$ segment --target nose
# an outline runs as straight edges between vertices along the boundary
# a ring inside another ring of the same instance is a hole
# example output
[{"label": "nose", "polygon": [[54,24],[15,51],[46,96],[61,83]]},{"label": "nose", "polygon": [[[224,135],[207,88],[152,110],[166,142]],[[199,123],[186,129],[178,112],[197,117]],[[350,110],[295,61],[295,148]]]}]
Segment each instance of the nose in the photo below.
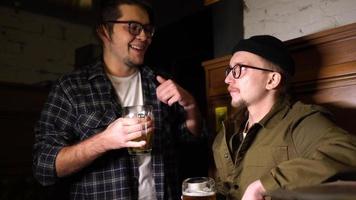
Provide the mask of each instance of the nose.
[{"label": "nose", "polygon": [[230,72],[225,78],[224,82],[227,84],[230,84],[233,78],[232,76],[232,72]]}]

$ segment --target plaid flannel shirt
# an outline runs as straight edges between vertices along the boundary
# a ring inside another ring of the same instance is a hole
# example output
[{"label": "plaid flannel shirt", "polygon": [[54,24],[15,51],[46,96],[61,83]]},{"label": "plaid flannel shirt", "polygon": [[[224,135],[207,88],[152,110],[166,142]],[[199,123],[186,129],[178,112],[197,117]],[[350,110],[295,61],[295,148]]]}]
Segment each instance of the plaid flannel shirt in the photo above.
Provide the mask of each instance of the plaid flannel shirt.
[{"label": "plaid flannel shirt", "polygon": [[[95,63],[82,68],[62,77],[53,87],[43,108],[40,119],[35,128],[35,142],[33,150],[33,169],[35,178],[43,185],[52,185],[61,179],[56,176],[55,160],[58,153],[63,147],[80,142],[102,131],[112,122],[121,116],[121,109],[112,85],[104,71],[103,64],[100,60]],[[180,183],[178,183],[177,157],[176,146],[179,139],[191,138],[189,132],[183,124],[185,120],[184,111],[181,107],[177,106],[170,107],[157,100],[155,76],[154,72],[147,67],[140,68],[144,98],[144,103],[154,105],[155,129],[152,154],[152,169],[158,199],[180,199]],[[70,176],[70,199],[138,199],[138,169],[137,162],[134,156],[129,156],[126,148],[110,151],[79,172]]]}]

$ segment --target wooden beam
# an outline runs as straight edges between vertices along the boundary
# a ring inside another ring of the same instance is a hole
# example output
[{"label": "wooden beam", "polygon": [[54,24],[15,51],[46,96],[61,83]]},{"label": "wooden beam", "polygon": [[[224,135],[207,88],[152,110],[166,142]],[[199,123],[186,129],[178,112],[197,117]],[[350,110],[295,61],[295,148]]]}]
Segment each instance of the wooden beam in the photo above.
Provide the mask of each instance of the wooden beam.
[{"label": "wooden beam", "polygon": [[220,1],[221,0],[204,0],[204,6],[207,6]]}]

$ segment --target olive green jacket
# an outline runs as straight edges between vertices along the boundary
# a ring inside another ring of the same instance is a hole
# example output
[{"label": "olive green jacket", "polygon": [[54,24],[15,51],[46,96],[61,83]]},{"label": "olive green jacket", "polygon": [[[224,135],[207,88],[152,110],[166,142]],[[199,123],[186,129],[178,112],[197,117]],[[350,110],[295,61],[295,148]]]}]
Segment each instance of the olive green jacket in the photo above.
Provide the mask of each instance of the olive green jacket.
[{"label": "olive green jacket", "polygon": [[[236,142],[232,142],[233,133],[240,133],[246,120],[246,113],[242,114],[232,122],[224,123],[223,127],[216,137],[213,144],[213,149],[214,159],[217,170],[216,179],[218,192],[223,194],[229,199],[240,199],[248,185],[254,181],[260,179],[267,193],[280,188],[291,189],[303,186],[309,186],[337,179],[339,175],[356,171],[356,140],[355,136],[348,133],[335,125],[332,121],[327,118],[328,112],[320,107],[313,105],[306,105],[300,102],[292,104],[286,99],[282,99],[275,104],[271,110],[260,122],[255,124],[249,129],[245,138],[240,145],[236,145]],[[232,151],[231,146],[238,146],[237,150]]]}]

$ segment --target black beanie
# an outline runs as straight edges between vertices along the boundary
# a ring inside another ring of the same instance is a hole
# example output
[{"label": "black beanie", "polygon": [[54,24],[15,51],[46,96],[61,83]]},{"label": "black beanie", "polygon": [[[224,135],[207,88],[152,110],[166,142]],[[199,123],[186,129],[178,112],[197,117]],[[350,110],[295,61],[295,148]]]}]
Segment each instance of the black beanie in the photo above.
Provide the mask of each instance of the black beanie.
[{"label": "black beanie", "polygon": [[260,56],[277,65],[287,73],[292,76],[294,75],[295,68],[293,59],[284,43],[280,40],[272,36],[268,35],[256,35],[258,36],[253,36],[248,39],[244,39],[239,41],[234,47],[232,53],[233,54],[238,51],[246,51]]}]

